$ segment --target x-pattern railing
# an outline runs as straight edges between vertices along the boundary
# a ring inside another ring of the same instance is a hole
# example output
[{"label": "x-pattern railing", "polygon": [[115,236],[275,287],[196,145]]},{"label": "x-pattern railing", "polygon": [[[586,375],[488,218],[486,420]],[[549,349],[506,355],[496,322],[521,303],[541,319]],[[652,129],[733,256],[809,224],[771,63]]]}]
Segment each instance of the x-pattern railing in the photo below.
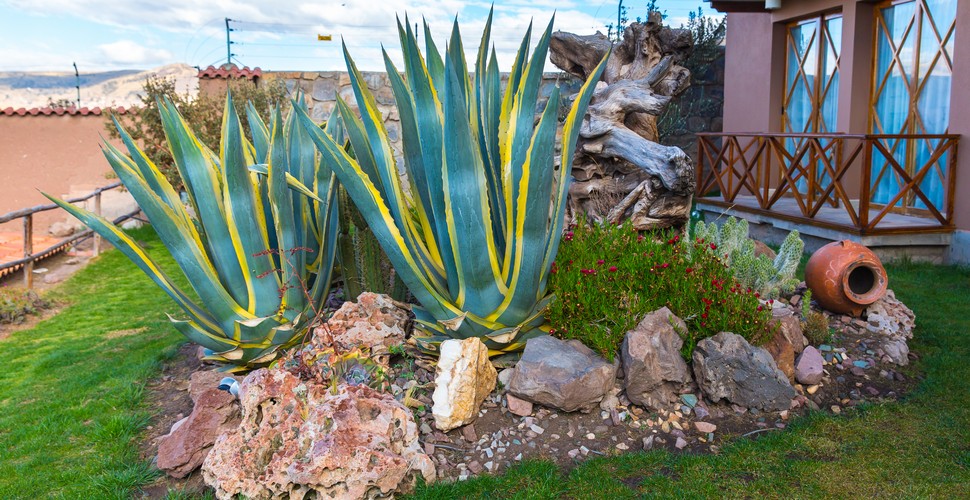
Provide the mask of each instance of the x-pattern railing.
[{"label": "x-pattern railing", "polygon": [[[848,215],[854,229],[862,233],[878,232],[880,223],[891,213],[898,212],[922,216],[935,221],[939,227],[952,227],[958,135],[915,135],[785,134],[738,134],[698,133],[698,198],[719,193],[724,202],[734,203],[739,195],[752,195],[761,210],[769,211],[782,198],[792,198],[804,219],[814,219],[825,206],[840,208]],[[909,141],[934,144],[924,162],[908,165],[895,154],[900,145]],[[899,189],[884,203],[876,203],[873,198],[876,184],[884,175],[894,175],[899,181]],[[942,200],[925,192],[924,181],[935,170],[944,190]],[[874,159],[883,167],[872,168]]]}]

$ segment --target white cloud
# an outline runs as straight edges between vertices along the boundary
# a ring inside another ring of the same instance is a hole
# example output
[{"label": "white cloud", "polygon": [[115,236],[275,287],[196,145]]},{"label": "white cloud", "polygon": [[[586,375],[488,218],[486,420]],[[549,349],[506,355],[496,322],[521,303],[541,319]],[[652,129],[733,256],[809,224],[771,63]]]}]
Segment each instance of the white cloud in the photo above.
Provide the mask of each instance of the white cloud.
[{"label": "white cloud", "polygon": [[155,66],[167,63],[173,61],[173,56],[169,50],[146,47],[130,40],[121,40],[111,43],[99,45],[98,48],[106,64],[116,66]]}]

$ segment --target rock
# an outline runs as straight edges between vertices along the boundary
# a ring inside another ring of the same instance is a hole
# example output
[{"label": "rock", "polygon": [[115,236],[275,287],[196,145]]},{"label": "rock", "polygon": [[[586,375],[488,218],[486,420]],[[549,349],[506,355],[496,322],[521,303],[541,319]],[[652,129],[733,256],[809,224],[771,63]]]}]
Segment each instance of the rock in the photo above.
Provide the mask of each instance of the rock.
[{"label": "rock", "polygon": [[668,308],[664,307],[645,316],[634,330],[627,332],[621,347],[621,357],[623,369],[626,375],[624,381],[626,395],[634,404],[660,409],[677,401],[679,393],[690,386],[692,381],[690,371],[680,352],[683,342],[677,331],[686,332],[687,328],[683,320],[674,315]]},{"label": "rock", "polygon": [[487,347],[475,336],[463,340],[451,339],[442,342],[437,365],[432,411],[436,426],[444,432],[468,424],[476,418],[481,404],[496,386],[497,372],[489,360]]},{"label": "rock", "polygon": [[820,352],[813,347],[810,346],[805,348],[799,357],[795,369],[795,378],[799,383],[810,386],[818,385],[821,381],[824,373],[823,371],[824,361]]},{"label": "rock", "polygon": [[[240,382],[244,379],[240,376],[233,376],[227,373],[214,370],[199,370],[192,373],[189,378],[188,392],[194,404],[198,404],[199,397],[204,393],[219,387],[221,380],[227,377],[231,377]],[[230,396],[230,399],[236,399],[224,391],[220,391]]]},{"label": "rock", "polygon": [[892,363],[900,365],[907,365],[909,351],[907,340],[912,338],[915,325],[915,313],[896,298],[892,290],[887,290],[886,295],[868,307],[864,312],[867,323],[866,328],[870,333],[875,335],[876,347],[882,350]]},{"label": "rock", "polygon": [[310,343],[315,344],[317,348],[327,348],[331,346],[330,338],[344,349],[356,347],[365,347],[369,349],[372,356],[381,357],[388,353],[388,349],[392,346],[403,345],[409,320],[408,312],[395,301],[386,295],[364,292],[357,298],[357,302],[345,302],[328,320],[325,327],[316,328]]},{"label": "rock", "polygon": [[618,396],[622,390],[617,383],[615,384],[599,403],[600,409],[604,411],[614,411],[621,404]]},{"label": "rock", "polygon": [[613,364],[606,361],[580,342],[575,340],[564,341],[543,335],[528,340],[520,361],[516,365],[509,386],[509,392],[517,397],[536,403],[566,411],[573,411],[592,408],[601,400],[614,384],[616,368]]},{"label": "rock", "polygon": [[715,403],[723,399],[741,406],[766,410],[780,410],[789,409],[796,393],[784,374],[780,371],[769,353],[763,348],[752,346],[741,336],[728,332],[722,332],[714,336],[701,340],[693,351],[694,371],[697,383],[705,395]]},{"label": "rock", "polygon": [[499,372],[498,373],[498,381],[501,385],[501,387],[506,388],[508,387],[514,370],[513,368],[506,368]]},{"label": "rock", "polygon": [[519,398],[511,394],[506,395],[508,407],[510,412],[516,415],[525,417],[531,415],[533,411],[533,403]]},{"label": "rock", "polygon": [[321,498],[369,498],[390,496],[397,492],[408,492],[420,474],[429,483],[435,479],[435,464],[420,446],[417,428],[410,410],[391,396],[365,386],[337,385],[334,393],[329,385],[305,382],[285,370],[260,369],[249,374],[241,384],[242,422],[238,428],[219,437],[203,465],[203,477],[219,499],[229,499],[238,495],[250,498],[303,498],[313,494]]},{"label": "rock", "polygon": [[756,257],[763,255],[767,256],[769,259],[774,260],[776,257],[776,252],[769,247],[763,242],[756,239],[752,239],[755,248],[754,253]]},{"label": "rock", "polygon": [[676,449],[682,449],[688,445],[687,441],[682,437],[677,437],[675,444]]},{"label": "rock", "polygon": [[717,427],[716,425],[711,423],[705,422],[695,422],[694,424],[696,429],[702,433],[712,433],[716,431]]},{"label": "rock", "polygon": [[79,227],[75,223],[59,221],[51,224],[47,232],[53,236],[59,238],[65,238],[73,235]]},{"label": "rock", "polygon": [[[188,475],[201,465],[219,436],[237,427],[240,420],[239,408],[232,395],[215,387],[210,387],[204,390],[196,389],[192,396],[194,407],[191,414],[175,424],[169,434],[161,437],[158,442],[157,467],[171,477],[182,478]],[[200,378],[193,374],[192,380]]]},{"label": "rock", "polygon": [[779,330],[770,341],[764,347],[774,360],[776,365],[788,379],[792,383],[795,379],[795,352],[793,346],[783,334]]},{"label": "rock", "polygon": [[642,440],[643,448],[644,452],[652,449],[654,445],[655,436],[651,435]]},{"label": "rock", "polygon": [[688,406],[691,408],[695,408],[698,403],[698,399],[696,395],[687,393],[689,394],[684,394],[680,395],[680,399]]},{"label": "rock", "polygon": [[800,354],[805,347],[809,345],[808,339],[804,335],[801,321],[794,315],[783,316],[773,319],[773,323],[777,323],[779,327],[777,335],[785,339],[792,347],[795,355]]}]

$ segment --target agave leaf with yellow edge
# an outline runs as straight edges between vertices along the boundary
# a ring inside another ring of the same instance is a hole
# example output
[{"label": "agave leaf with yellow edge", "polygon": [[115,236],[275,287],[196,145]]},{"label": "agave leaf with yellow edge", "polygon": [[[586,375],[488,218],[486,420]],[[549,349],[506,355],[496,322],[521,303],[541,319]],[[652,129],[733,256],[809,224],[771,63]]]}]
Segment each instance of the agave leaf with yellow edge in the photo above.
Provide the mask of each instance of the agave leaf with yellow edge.
[{"label": "agave leaf with yellow edge", "polygon": [[[79,207],[47,196],[122,251],[175,301],[187,318],[170,318],[175,329],[206,349],[208,359],[222,363],[224,371],[243,372],[272,363],[280,353],[301,341],[329,289],[336,248],[337,226],[336,180],[333,172],[318,154],[306,129],[297,122],[297,114],[291,111],[285,120],[278,109],[268,126],[251,108],[248,116],[256,145],[246,138],[231,100],[227,95],[220,151],[214,152],[202,144],[170,101],[158,103],[164,128],[176,166],[184,182],[192,215],[162,174],[116,121],[127,153],[107,143],[102,147],[108,162],[139,205],[195,291],[196,300],[178,287],[136,242],[106,220]],[[329,133],[339,136],[339,120],[333,118]]]},{"label": "agave leaf with yellow edge", "polygon": [[[442,56],[425,26],[424,55],[408,18],[397,24],[404,57],[404,77],[385,52],[383,57],[401,120],[403,162],[396,159],[377,103],[344,45],[344,54],[360,117],[338,97],[338,106],[354,156],[348,155],[343,142],[327,135],[302,111],[298,115],[320,152],[327,159],[402,279],[421,306],[414,308],[419,346],[433,353],[443,339],[479,337],[494,355],[522,349],[526,340],[543,333],[544,313],[552,297],[545,290],[562,231],[569,174],[556,171],[556,145],[560,100],[559,87],[554,88],[537,123],[536,112],[552,27],[551,20],[530,56],[531,25],[521,45],[506,87],[502,92],[491,36],[491,13],[480,42],[474,76],[469,76],[457,21]],[[607,55],[579,91],[562,125],[561,164],[570,165],[583,115],[607,60]]]}]

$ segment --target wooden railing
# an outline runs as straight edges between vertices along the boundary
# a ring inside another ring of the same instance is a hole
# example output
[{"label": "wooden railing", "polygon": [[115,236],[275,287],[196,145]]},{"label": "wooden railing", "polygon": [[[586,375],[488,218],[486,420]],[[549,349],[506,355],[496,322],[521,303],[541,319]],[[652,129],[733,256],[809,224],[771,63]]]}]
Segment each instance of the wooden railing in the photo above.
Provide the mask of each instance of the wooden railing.
[{"label": "wooden railing", "polygon": [[[861,234],[867,234],[913,228],[888,228],[881,224],[891,213],[903,214],[925,218],[915,229],[952,228],[958,135],[758,134],[700,133],[698,137],[697,198],[733,205],[744,197],[748,208],[770,213],[781,199],[794,200],[799,218],[811,224],[825,206],[842,210],[850,223],[836,224]],[[897,182],[889,184],[890,192],[880,183],[892,175]],[[934,183],[941,192],[928,193],[930,183]]]},{"label": "wooden railing", "polygon": [[[14,261],[0,262],[0,277],[23,269],[24,285],[28,288],[32,288],[34,263],[39,260],[48,257],[61,251],[73,244],[94,235],[93,251],[95,255],[99,255],[101,248],[101,238],[90,230],[86,230],[59,241],[45,249],[35,252],[33,246],[33,217],[35,213],[59,209],[57,204],[46,204],[18,210],[0,215],[0,224],[8,223],[17,219],[22,219],[23,237],[23,257]],[[103,192],[122,187],[120,181],[112,184],[99,188],[86,195],[66,200],[70,203],[78,203],[94,198],[93,212],[101,216],[101,196]],[[113,223],[117,224],[134,217],[139,213],[140,209],[116,218]]]}]

